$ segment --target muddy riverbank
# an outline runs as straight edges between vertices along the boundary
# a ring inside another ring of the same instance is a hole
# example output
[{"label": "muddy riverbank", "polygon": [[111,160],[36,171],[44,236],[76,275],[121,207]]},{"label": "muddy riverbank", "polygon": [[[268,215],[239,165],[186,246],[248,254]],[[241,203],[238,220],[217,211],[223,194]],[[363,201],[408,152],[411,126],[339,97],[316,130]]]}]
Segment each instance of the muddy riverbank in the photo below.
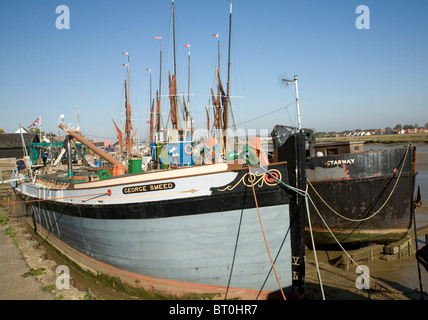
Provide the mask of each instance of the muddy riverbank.
[{"label": "muddy riverbank", "polygon": [[[343,255],[342,250],[322,249],[317,249],[318,260],[325,300],[419,300],[420,296],[416,261],[414,252],[408,256],[392,258],[387,261],[383,259],[384,254],[377,254],[370,258],[357,261],[358,265],[368,265],[372,279],[370,283],[370,289],[358,289],[356,285],[357,278],[361,275],[356,273],[356,265],[351,265],[346,271],[339,263],[339,257]],[[12,211],[3,206],[0,210],[0,215],[9,215],[9,220],[5,226],[0,227],[2,233],[9,228],[13,229],[13,236],[5,240],[1,238],[0,240],[16,243],[16,251],[21,254],[28,266],[28,273],[32,270],[43,270],[30,276],[40,282],[40,294],[47,299],[70,300],[88,300],[92,299],[111,300],[133,300],[137,298],[103,287],[88,279],[71,268],[70,272],[71,280],[71,285],[68,290],[55,288],[57,276],[56,269],[61,264],[68,265],[64,261],[32,234],[31,230],[27,229],[21,215],[15,211],[15,217],[11,217]],[[323,299],[313,251],[307,248],[306,253],[306,277],[305,300],[319,300]],[[423,268],[422,277],[424,292],[428,287],[428,274]],[[417,217],[428,215],[428,205],[417,209]],[[21,299],[11,290],[9,295],[3,295],[1,299]],[[355,254],[354,250],[350,250],[348,254]],[[12,288],[12,290],[22,290],[22,288]],[[39,299],[39,295],[35,295],[33,299]]]},{"label": "muddy riverbank", "polygon": [[[428,300],[428,272],[420,265],[420,279],[419,277],[418,266],[415,256],[415,242],[412,236],[415,231],[411,230],[408,241],[402,241],[396,244],[398,251],[394,254],[386,253],[384,246],[380,245],[361,247],[345,247],[346,252],[353,257],[359,266],[367,266],[370,277],[368,285],[369,289],[357,289],[357,281],[362,274],[358,272],[357,264],[347,261],[345,252],[338,246],[320,247],[316,248],[317,257],[320,265],[321,282],[323,286],[326,300],[421,300],[419,278],[422,282],[422,289],[424,293],[424,300]],[[306,290],[305,298],[309,300],[318,300],[322,299],[320,283],[315,265],[314,251],[306,248]],[[416,215],[417,227],[426,230],[423,226],[428,226],[428,204],[425,203],[422,207],[416,209]],[[418,242],[418,249],[426,244],[425,237],[421,235]]]}]

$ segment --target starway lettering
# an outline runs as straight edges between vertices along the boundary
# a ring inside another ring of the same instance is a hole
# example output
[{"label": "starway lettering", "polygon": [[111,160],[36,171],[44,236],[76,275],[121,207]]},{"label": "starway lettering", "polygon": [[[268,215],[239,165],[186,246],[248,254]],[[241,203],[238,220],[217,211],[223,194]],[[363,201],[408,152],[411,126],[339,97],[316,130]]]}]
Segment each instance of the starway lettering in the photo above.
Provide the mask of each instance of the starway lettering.
[{"label": "starway lettering", "polygon": [[333,160],[325,161],[325,164],[329,166],[339,165],[350,164],[354,164],[355,160],[355,159],[341,159],[337,160]]},{"label": "starway lettering", "polygon": [[174,189],[175,187],[175,183],[171,182],[167,183],[163,183],[146,185],[144,185],[131,187],[127,187],[123,188],[123,193],[125,194],[138,193],[154,191],[163,190],[167,190]]}]

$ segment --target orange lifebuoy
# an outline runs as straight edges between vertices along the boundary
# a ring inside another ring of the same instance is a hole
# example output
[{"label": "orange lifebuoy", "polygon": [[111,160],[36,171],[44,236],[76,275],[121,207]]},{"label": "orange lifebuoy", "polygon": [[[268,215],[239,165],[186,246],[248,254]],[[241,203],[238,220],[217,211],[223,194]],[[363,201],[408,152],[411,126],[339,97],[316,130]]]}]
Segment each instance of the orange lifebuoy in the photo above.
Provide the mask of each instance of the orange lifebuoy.
[{"label": "orange lifebuoy", "polygon": [[[192,145],[189,144],[185,146],[184,149],[184,150],[187,155],[191,155],[193,153],[194,149]],[[190,151],[189,152],[188,147],[190,147]]]},{"label": "orange lifebuoy", "polygon": [[265,175],[265,181],[269,183],[273,183],[277,181],[278,181],[279,177],[277,173],[276,172],[272,172],[270,170],[268,174],[267,172]]}]

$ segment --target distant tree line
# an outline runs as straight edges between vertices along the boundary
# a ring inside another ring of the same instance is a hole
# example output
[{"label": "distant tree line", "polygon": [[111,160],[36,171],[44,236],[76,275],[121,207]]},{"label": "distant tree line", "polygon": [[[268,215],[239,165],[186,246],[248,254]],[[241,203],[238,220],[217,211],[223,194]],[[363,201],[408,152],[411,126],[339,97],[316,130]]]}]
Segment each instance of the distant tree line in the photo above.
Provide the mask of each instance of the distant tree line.
[{"label": "distant tree line", "polygon": [[[405,129],[403,130],[409,129],[420,128],[420,127],[417,123],[414,125],[409,125],[407,124],[403,126],[402,124],[397,124],[394,128],[394,130],[400,130]],[[428,121],[426,124],[425,122],[424,128],[428,128]]]},{"label": "distant tree line", "polygon": [[[371,129],[364,129],[346,130],[339,132],[334,131],[326,132],[316,132],[315,136],[318,137],[323,137],[327,135],[342,134],[347,135],[353,132],[374,132],[382,130],[380,129],[375,129],[369,128]],[[413,129],[421,128],[417,123],[413,125],[409,124],[401,125],[403,124],[397,124],[394,128],[388,127],[384,129],[386,133],[394,133],[398,132],[402,130]],[[425,124],[423,128],[428,129],[428,122]]]}]

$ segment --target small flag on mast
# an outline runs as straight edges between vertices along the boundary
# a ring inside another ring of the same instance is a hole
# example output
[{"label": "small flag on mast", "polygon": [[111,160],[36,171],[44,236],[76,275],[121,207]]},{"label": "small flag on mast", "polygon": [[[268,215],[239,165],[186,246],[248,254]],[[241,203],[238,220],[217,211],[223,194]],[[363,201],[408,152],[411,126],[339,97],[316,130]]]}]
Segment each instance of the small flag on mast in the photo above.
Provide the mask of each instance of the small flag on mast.
[{"label": "small flag on mast", "polygon": [[129,52],[123,52],[124,55],[129,55]]},{"label": "small flag on mast", "polygon": [[126,63],[121,66],[125,66],[125,67],[129,65]]},{"label": "small flag on mast", "polygon": [[162,39],[161,36],[154,36],[153,39],[158,39],[158,40]]},{"label": "small flag on mast", "polygon": [[40,116],[29,126],[27,127],[30,128],[40,126]]},{"label": "small flag on mast", "polygon": [[184,47],[186,47],[190,48],[190,44],[185,44]]},{"label": "small flag on mast", "polygon": [[150,69],[146,69],[146,71],[150,72],[152,70]]},{"label": "small flag on mast", "polygon": [[218,38],[219,36],[219,34],[213,34],[213,37]]}]

